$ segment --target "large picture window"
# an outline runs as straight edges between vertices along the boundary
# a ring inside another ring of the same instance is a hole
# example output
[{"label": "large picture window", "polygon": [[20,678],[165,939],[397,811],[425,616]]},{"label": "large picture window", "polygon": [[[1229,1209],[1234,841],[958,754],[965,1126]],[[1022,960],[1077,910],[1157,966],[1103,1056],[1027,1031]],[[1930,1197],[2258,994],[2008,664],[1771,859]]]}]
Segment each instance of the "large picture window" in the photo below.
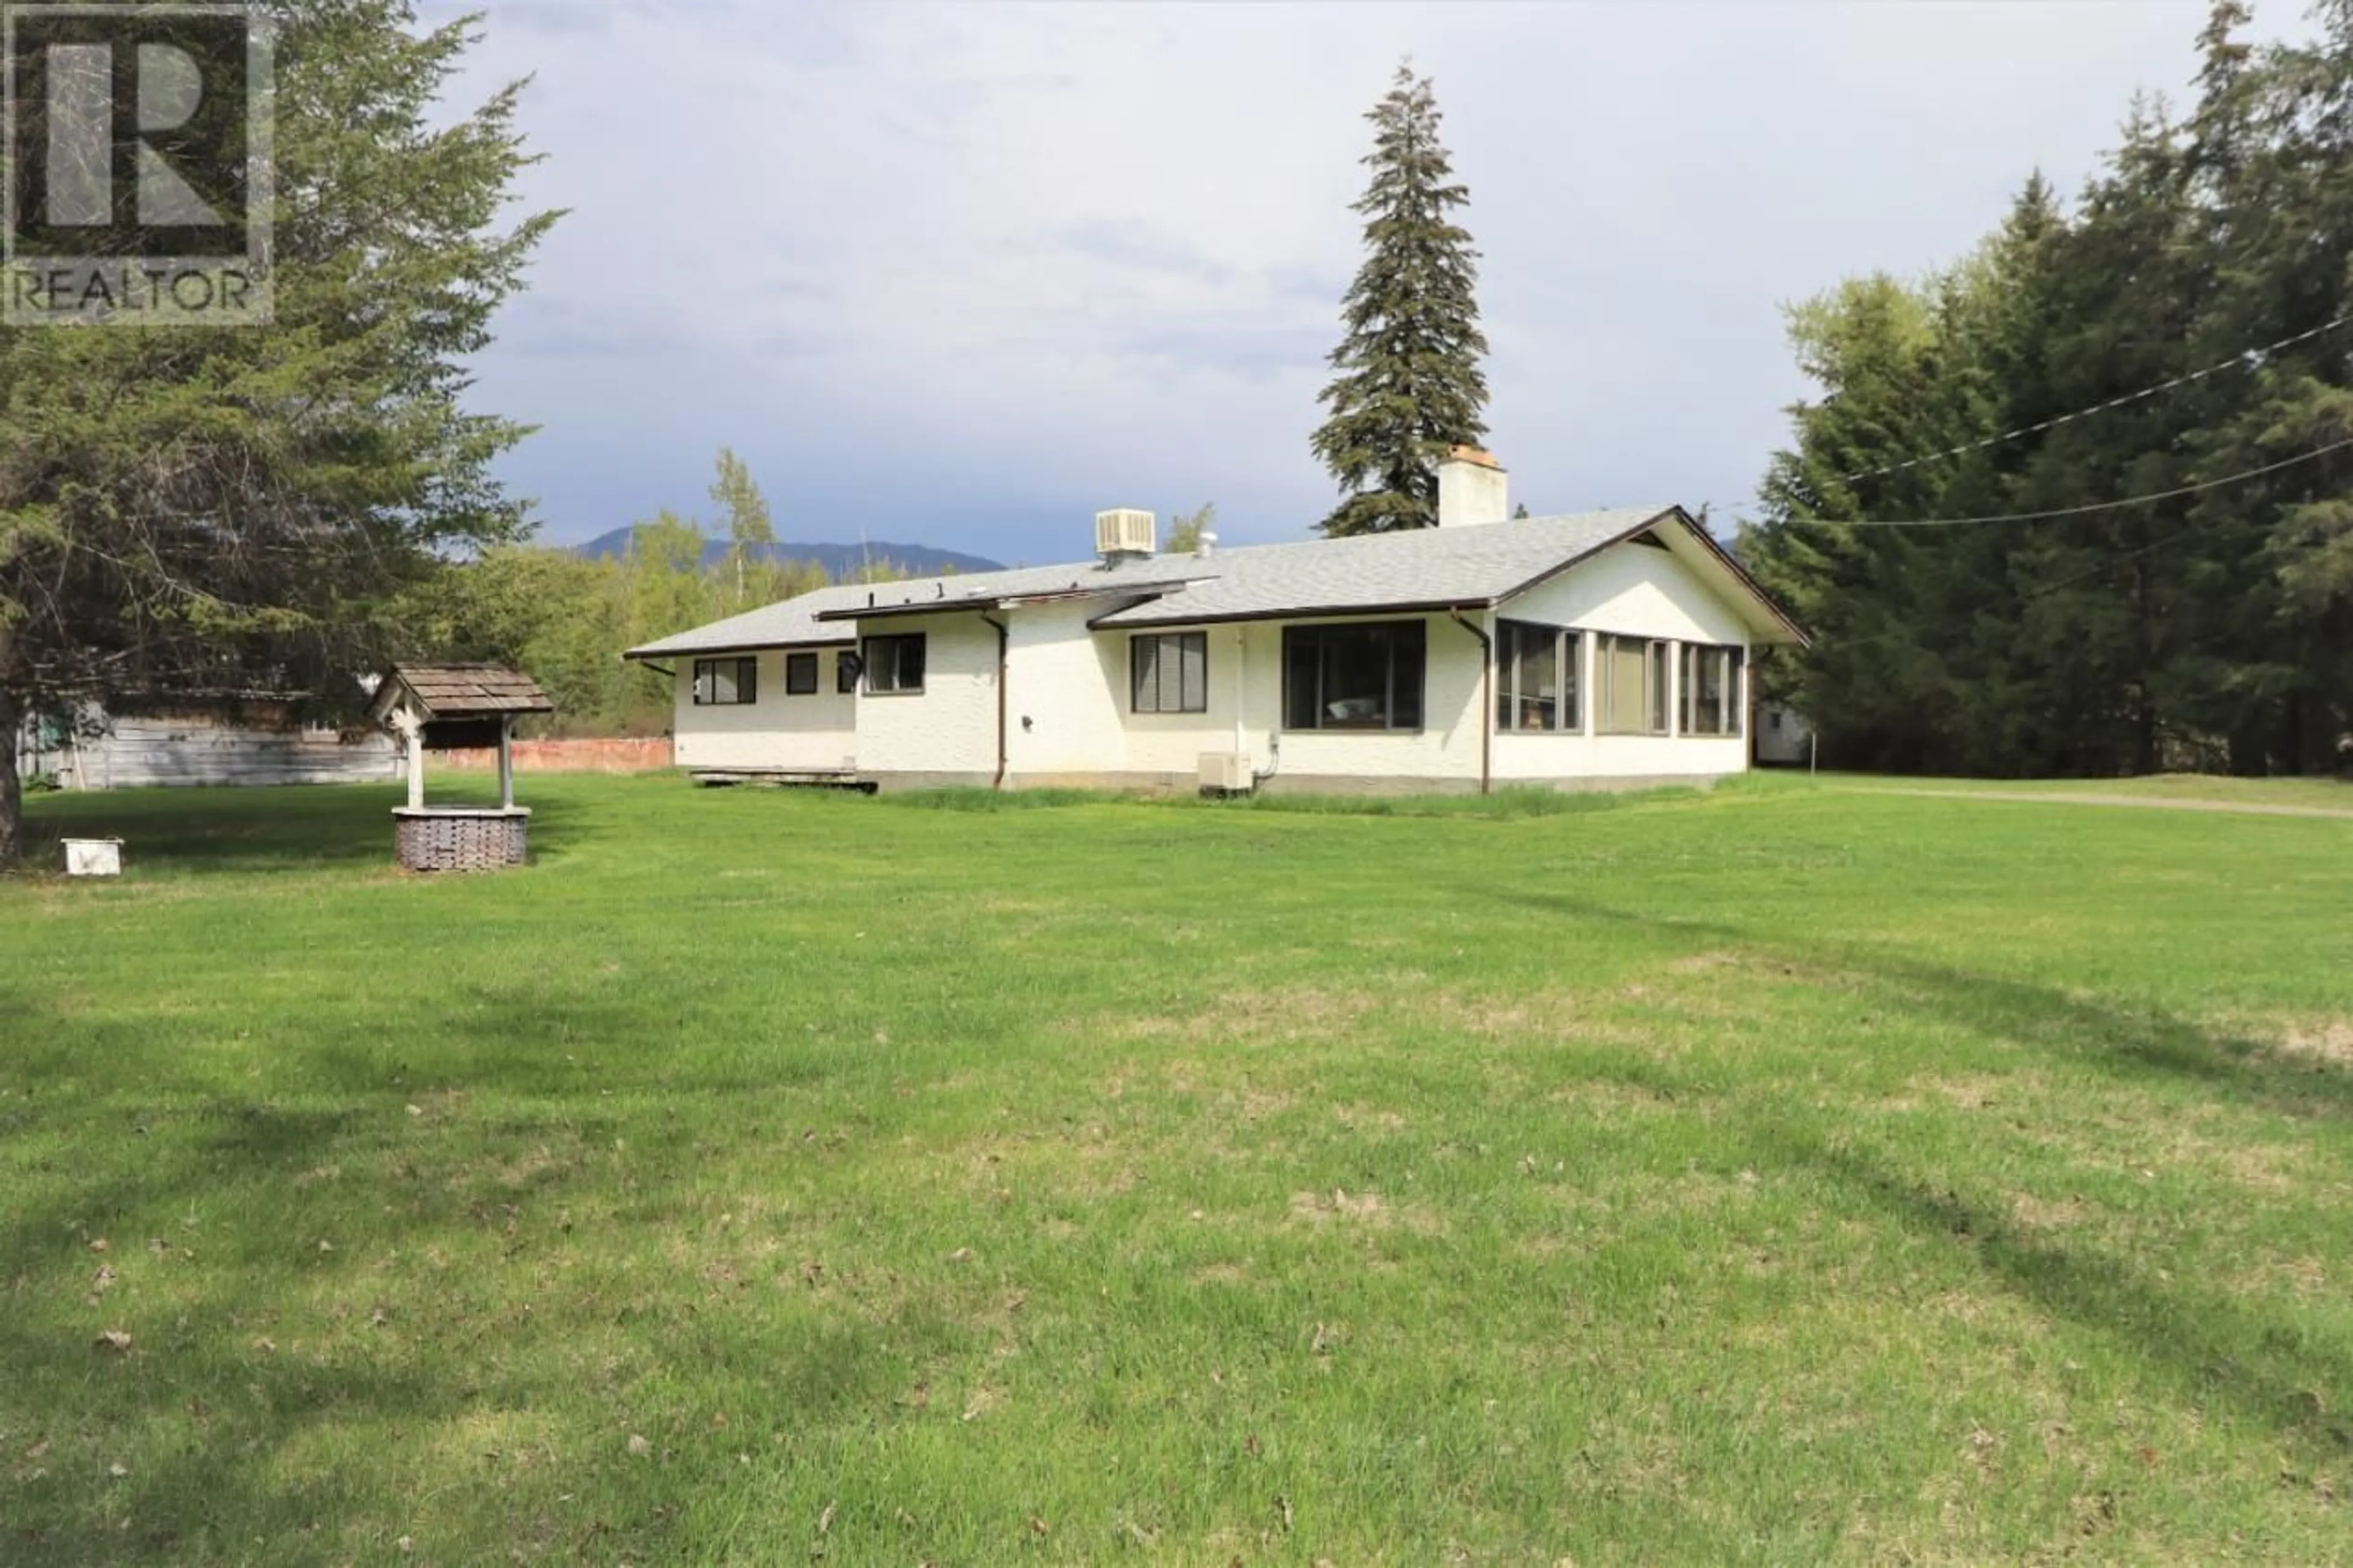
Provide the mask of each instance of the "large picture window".
[{"label": "large picture window", "polygon": [[1293,730],[1419,730],[1422,725],[1426,649],[1426,625],[1416,620],[1354,625],[1290,626],[1284,629],[1284,725]]},{"label": "large picture window", "polygon": [[1134,713],[1204,713],[1208,708],[1207,633],[1201,632],[1137,635],[1131,638],[1131,708]]},{"label": "large picture window", "polygon": [[868,693],[920,693],[924,688],[926,655],[926,635],[917,634],[868,637],[863,643],[864,688]]},{"label": "large picture window", "polygon": [[1574,629],[1506,620],[1498,623],[1495,643],[1496,728],[1506,731],[1580,731],[1583,726],[1581,709],[1583,636]]},{"label": "large picture window", "polygon": [[1669,643],[1604,634],[1596,638],[1597,732],[1607,734],[1666,734],[1669,729]]},{"label": "large picture window", "polygon": [[749,656],[694,660],[692,679],[692,703],[697,706],[752,704],[756,701],[756,658]]},{"label": "large picture window", "polygon": [[818,689],[818,655],[813,652],[790,652],[786,655],[786,690],[787,695],[814,695]]},{"label": "large picture window", "polygon": [[1687,644],[1682,649],[1681,732],[1695,736],[1736,736],[1742,732],[1741,670],[1744,650],[1739,647]]}]

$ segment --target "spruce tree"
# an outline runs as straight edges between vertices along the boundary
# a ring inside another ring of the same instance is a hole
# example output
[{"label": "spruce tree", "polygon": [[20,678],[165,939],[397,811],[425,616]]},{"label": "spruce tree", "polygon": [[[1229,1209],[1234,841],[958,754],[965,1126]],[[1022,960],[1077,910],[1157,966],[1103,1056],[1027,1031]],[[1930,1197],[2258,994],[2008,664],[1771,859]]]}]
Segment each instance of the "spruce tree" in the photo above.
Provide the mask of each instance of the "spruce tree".
[{"label": "spruce tree", "polygon": [[480,30],[471,17],[425,26],[412,0],[269,0],[277,36],[275,323],[252,329],[0,329],[0,867],[18,854],[20,809],[14,740],[24,718],[76,713],[129,694],[258,687],[311,692],[330,709],[357,701],[356,673],[385,650],[387,601],[448,556],[519,538],[527,530],[522,503],[502,490],[492,464],[527,428],[472,406],[472,362],[554,215],[511,213],[514,178],[531,160],[516,124],[520,83],[495,88],[470,112],[449,101]]},{"label": "spruce tree", "polygon": [[1479,362],[1488,345],[1479,328],[1475,291],[1477,251],[1450,214],[1469,200],[1439,139],[1440,117],[1430,81],[1400,64],[1392,89],[1366,116],[1377,130],[1367,189],[1352,209],[1364,216],[1366,255],[1343,302],[1345,338],[1328,358],[1337,375],[1319,395],[1330,416],[1311,439],[1314,452],[1333,475],[1345,498],[1319,528],[1331,537],[1430,526],[1437,522],[1436,464],[1455,443],[1476,445],[1483,436],[1487,390]]}]

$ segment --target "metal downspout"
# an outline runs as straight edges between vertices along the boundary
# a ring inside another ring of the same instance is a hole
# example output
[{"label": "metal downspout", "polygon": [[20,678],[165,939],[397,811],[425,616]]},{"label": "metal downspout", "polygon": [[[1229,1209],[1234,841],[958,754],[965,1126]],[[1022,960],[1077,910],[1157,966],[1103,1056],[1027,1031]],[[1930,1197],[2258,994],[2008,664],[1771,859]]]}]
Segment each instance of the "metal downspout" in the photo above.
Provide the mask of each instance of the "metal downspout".
[{"label": "metal downspout", "polygon": [[997,679],[997,768],[992,788],[1000,792],[1005,790],[1008,769],[1008,676],[1009,651],[1009,628],[1007,622],[984,614],[980,618],[997,630],[998,644],[998,654]]},{"label": "metal downspout", "polygon": [[1492,795],[1492,743],[1493,730],[1493,689],[1494,671],[1492,637],[1485,630],[1465,619],[1458,607],[1449,607],[1448,615],[1480,641],[1482,651],[1482,673],[1480,725],[1482,765],[1480,793],[1483,795]]}]

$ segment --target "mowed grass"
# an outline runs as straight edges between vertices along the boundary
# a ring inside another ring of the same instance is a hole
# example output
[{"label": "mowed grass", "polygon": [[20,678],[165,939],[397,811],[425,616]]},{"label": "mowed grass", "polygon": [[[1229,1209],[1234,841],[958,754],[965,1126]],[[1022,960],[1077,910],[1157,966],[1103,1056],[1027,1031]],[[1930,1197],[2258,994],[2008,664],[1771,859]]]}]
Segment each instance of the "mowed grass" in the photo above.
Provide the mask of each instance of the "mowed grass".
[{"label": "mowed grass", "polygon": [[2061,799],[2084,796],[2146,800],[2160,803],[2216,803],[2353,813],[2353,780],[2326,777],[2259,779],[2187,773],[2170,773],[2118,779],[1985,780],[1825,775],[1819,783],[1839,787],[1913,792],[2032,794]]},{"label": "mowed grass", "polygon": [[2353,822],[1862,795],[1784,778],[1688,794],[1387,815],[1106,801],[903,801],[526,777],[539,863],[516,874],[436,881],[388,869],[390,794],[370,789],[43,797],[39,828],[125,837],[121,881],[0,880],[0,1562],[16,1563],[1797,1563],[2345,1561],[2353,1532]]}]

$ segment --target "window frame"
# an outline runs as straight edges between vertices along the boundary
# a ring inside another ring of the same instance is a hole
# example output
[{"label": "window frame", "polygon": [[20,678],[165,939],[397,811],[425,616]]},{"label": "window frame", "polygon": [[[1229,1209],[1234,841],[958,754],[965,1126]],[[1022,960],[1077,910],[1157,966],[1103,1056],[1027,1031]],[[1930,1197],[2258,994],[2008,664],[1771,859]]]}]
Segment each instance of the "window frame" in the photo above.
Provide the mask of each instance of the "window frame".
[{"label": "window frame", "polygon": [[[861,694],[868,696],[921,696],[925,691],[928,675],[927,633],[873,634],[860,639]],[[898,684],[902,673],[902,650],[911,644],[916,650],[917,675],[913,685]],[[877,655],[877,645],[889,645],[892,650],[891,666],[892,685],[882,687],[876,682],[883,662]]]},{"label": "window frame", "polygon": [[860,691],[863,666],[860,654],[855,648],[838,650],[835,655],[835,695],[839,696],[854,696]]},{"label": "window frame", "polygon": [[784,655],[785,668],[784,693],[788,697],[818,695],[819,689],[818,658],[815,651],[788,651]]},{"label": "window frame", "polygon": [[[1208,638],[1206,630],[1133,633],[1129,640],[1130,714],[1134,715],[1206,714],[1209,708]],[[1199,676],[1198,701],[1187,690],[1186,656],[1188,649],[1198,653]],[[1176,661],[1176,705],[1166,705],[1168,663],[1173,646]],[[1154,689],[1152,706],[1144,705],[1145,661],[1147,647],[1151,656]]]},{"label": "window frame", "polygon": [[[1594,637],[1594,734],[1598,737],[1656,737],[1671,735],[1674,704],[1671,688],[1672,640],[1598,631]],[[1636,722],[1621,723],[1616,712],[1616,683],[1610,672],[1611,654],[1619,644],[1640,648],[1644,678]]]},{"label": "window frame", "polygon": [[[758,700],[757,655],[730,655],[694,658],[690,681],[692,707],[756,706]],[[733,694],[724,699],[718,696],[717,677],[721,665],[733,665]]]},{"label": "window frame", "polygon": [[[1494,632],[1494,724],[1497,734],[1586,734],[1586,634],[1579,628],[1499,616]],[[1551,698],[1554,723],[1534,726],[1514,721],[1525,711],[1517,684],[1521,666],[1520,644],[1533,634],[1548,637],[1552,647],[1553,690]]]},{"label": "window frame", "polygon": [[[1429,626],[1425,618],[1376,621],[1294,623],[1282,626],[1281,668],[1282,728],[1285,731],[1367,734],[1419,734],[1427,729]],[[1378,634],[1388,639],[1382,723],[1332,722],[1328,713],[1326,642],[1344,636]],[[1313,721],[1302,724],[1294,709],[1293,670],[1297,649],[1312,643],[1315,647],[1316,690],[1308,716]],[[1397,723],[1399,693],[1407,688],[1399,677],[1398,647],[1409,639],[1417,656],[1413,684],[1413,722]]]},{"label": "window frame", "polygon": [[[1746,649],[1738,645],[1687,642],[1678,644],[1677,735],[1707,740],[1738,740],[1746,733],[1746,703],[1743,699]],[[1696,727],[1702,659],[1712,657],[1724,659],[1723,688],[1715,720],[1723,727],[1707,729]]]}]

